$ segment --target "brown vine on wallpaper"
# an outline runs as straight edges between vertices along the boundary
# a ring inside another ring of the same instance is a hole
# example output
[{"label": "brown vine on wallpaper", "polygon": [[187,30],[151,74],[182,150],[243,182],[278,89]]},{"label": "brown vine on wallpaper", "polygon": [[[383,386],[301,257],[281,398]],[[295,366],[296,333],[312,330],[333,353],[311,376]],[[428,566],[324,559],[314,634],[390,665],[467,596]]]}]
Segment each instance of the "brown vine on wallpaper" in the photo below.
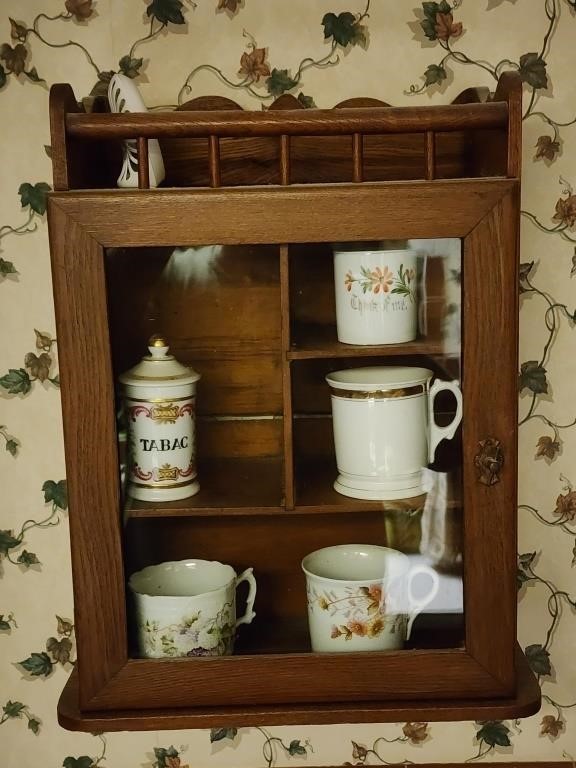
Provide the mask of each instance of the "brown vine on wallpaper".
[{"label": "brown vine on wallpaper", "polygon": [[[418,3],[406,25],[417,30],[416,44],[432,44],[437,53],[422,75],[422,80],[406,90],[415,98],[425,93],[443,92],[462,66],[478,69],[479,81],[494,84],[502,72],[509,68],[519,72],[527,90],[524,120],[539,121],[545,130],[534,145],[533,160],[552,166],[564,152],[564,129],[575,124],[576,118],[561,122],[539,107],[541,96],[550,89],[549,56],[562,11],[568,13],[567,23],[575,23],[576,0],[541,0],[538,7],[542,15],[542,35],[517,58],[503,57],[494,64],[467,54],[464,15],[469,0]],[[146,0],[144,7],[145,34],[139,35],[113,66],[100,67],[86,45],[86,29],[98,9],[95,0],[61,0],[59,13],[39,13],[30,20],[6,18],[6,41],[0,45],[0,95],[16,79],[30,87],[46,87],[45,72],[39,73],[31,63],[36,45],[57,51],[63,48],[73,48],[93,69],[95,80],[91,95],[106,94],[111,76],[117,71],[137,80],[148,66],[143,51],[178,27],[193,35],[188,25],[197,5],[183,0]],[[253,35],[244,30],[245,49],[238,52],[238,69],[229,73],[212,63],[198,63],[187,73],[174,99],[179,105],[192,94],[197,73],[208,72],[232,92],[244,92],[264,107],[282,93],[291,92],[308,108],[315,106],[314,98],[303,91],[307,71],[353,66],[353,56],[344,61],[343,52],[368,48],[371,14],[382,13],[380,6],[371,7],[371,0],[362,0],[355,9],[323,13],[318,19],[318,51],[291,65],[285,56],[259,43]],[[523,261],[520,271],[521,300],[536,299],[544,304],[542,320],[547,336],[538,359],[522,361],[519,373],[520,395],[528,403],[519,424],[540,423],[544,429],[535,446],[534,459],[552,465],[563,452],[563,435],[576,424],[576,416],[558,424],[541,412],[542,397],[549,395],[549,363],[561,323],[575,327],[576,309],[556,300],[538,285],[536,264]],[[576,702],[557,700],[545,685],[554,675],[554,645],[564,606],[576,611],[576,598],[546,577],[537,552],[525,552],[518,556],[519,600],[530,586],[541,593],[550,618],[541,635],[523,649],[543,688],[543,699],[553,712],[542,715],[538,728],[539,736],[555,740],[566,735],[565,711],[576,706]],[[23,365],[0,373],[0,391],[6,396],[29,397],[37,387],[57,387],[60,379],[54,370],[56,341],[49,332],[35,330],[35,350],[23,354]],[[57,525],[67,504],[65,480],[48,481],[42,487],[45,503],[50,505],[48,516],[38,522],[28,519],[17,532],[0,529],[0,559],[26,572],[40,569],[40,557],[24,548],[28,532]],[[73,623],[57,617],[56,633],[43,643],[45,650],[34,651],[20,661],[13,660],[28,678],[38,680],[74,663]],[[570,183],[560,177],[561,192],[550,215],[550,225],[529,210],[522,213],[529,225],[573,248],[570,277],[576,276],[576,196]],[[374,738],[369,746],[356,739],[350,741],[351,761],[345,765],[390,764],[389,745],[421,746],[433,737],[429,723],[400,723],[401,735]],[[569,480],[561,475],[561,490],[547,512],[523,503],[519,507],[544,525],[574,539],[574,566],[576,562],[576,492]],[[20,224],[0,226],[0,243],[11,235],[10,243],[35,231],[45,212],[49,184],[23,182],[18,189],[25,220]],[[489,721],[470,725],[476,748],[469,761],[481,760],[498,749],[510,754],[517,723]],[[282,759],[313,759],[313,745],[305,738],[284,740],[260,727],[262,759],[269,768]],[[184,747],[154,747],[147,764],[154,768],[189,768]],[[0,724],[25,719],[32,734],[39,734],[40,722],[22,702],[7,700],[0,717]],[[211,0],[217,24],[233,23],[254,0]],[[64,757],[63,768],[93,768],[106,762],[106,736],[98,736],[101,745],[96,756]],[[208,735],[214,747],[237,747],[245,729],[215,727]],[[0,282],[20,280],[18,266],[11,255],[0,259]],[[0,615],[0,639],[16,630],[17,607]],[[0,429],[6,450],[18,460],[19,442],[4,425]],[[51,31],[65,27],[71,37],[66,42],[54,42]],[[505,0],[488,0],[486,10],[495,14]],[[380,14],[377,23],[386,23]]]}]

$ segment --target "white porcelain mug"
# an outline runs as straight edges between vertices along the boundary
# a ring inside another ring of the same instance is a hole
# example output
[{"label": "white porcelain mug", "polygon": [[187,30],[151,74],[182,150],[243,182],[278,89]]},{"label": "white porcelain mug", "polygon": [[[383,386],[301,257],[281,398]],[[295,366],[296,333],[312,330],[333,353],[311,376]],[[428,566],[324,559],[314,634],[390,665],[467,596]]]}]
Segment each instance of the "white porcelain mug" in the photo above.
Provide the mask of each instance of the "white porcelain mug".
[{"label": "white porcelain mug", "polygon": [[[251,567],[238,576],[231,566],[215,561],[190,559],[149,566],[131,575],[129,582],[134,601],[139,649],[141,655],[148,658],[195,656],[216,656],[232,654],[236,630],[239,625],[251,623],[255,616],[253,609],[256,592],[256,583]],[[249,590],[246,612],[240,618],[236,618],[236,588],[243,581],[249,582]]]},{"label": "white porcelain mug", "polygon": [[[302,568],[306,576],[309,629],[313,652],[346,652],[391,650],[401,648],[409,638],[415,618],[436,597],[439,587],[439,577],[432,569],[424,565],[412,566],[407,556],[393,549],[372,545],[354,545],[350,544],[327,547],[308,554],[302,561]],[[425,596],[418,596],[413,589],[415,577],[424,575],[432,581]]]},{"label": "white porcelain mug", "polygon": [[334,250],[334,269],[337,333],[339,342],[362,345],[397,344],[414,340],[417,334],[418,318],[417,295],[417,255],[415,250]]},{"label": "white porcelain mug", "polygon": [[[425,493],[422,481],[423,469],[434,460],[436,448],[442,439],[452,439],[462,418],[462,395],[458,382],[437,380],[432,383],[433,371],[415,367],[382,366],[337,371],[326,375],[326,381],[330,384],[336,457],[339,475],[333,487],[340,493],[350,497],[371,500],[389,500],[414,497]],[[437,426],[434,415],[434,402],[438,392],[450,390],[456,399],[456,410],[452,423],[443,427]]]}]

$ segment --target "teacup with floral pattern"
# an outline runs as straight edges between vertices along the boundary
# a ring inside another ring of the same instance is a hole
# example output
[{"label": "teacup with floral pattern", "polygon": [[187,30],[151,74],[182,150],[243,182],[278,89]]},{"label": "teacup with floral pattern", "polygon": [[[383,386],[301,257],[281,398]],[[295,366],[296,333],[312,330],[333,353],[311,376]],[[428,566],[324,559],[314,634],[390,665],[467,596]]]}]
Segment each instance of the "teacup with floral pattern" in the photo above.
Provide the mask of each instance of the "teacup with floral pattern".
[{"label": "teacup with floral pattern", "polygon": [[[431,568],[422,565],[412,566],[407,556],[393,549],[372,545],[338,545],[318,550],[307,555],[302,562],[307,584],[308,616],[312,650],[316,652],[345,652],[390,650],[402,648],[409,637],[414,619],[437,595],[439,584],[439,577]],[[425,573],[432,582],[424,597],[415,595],[412,588],[414,577]]]},{"label": "teacup with floral pattern", "polygon": [[[236,629],[241,624],[251,622],[255,616],[253,609],[256,592],[256,582],[250,567],[238,576],[231,566],[215,561],[190,559],[149,566],[131,576],[129,582],[134,601],[137,636],[140,655],[149,658],[195,656],[216,656],[232,654]],[[236,588],[243,581],[248,581],[249,587],[246,611],[240,618],[236,618]]]}]

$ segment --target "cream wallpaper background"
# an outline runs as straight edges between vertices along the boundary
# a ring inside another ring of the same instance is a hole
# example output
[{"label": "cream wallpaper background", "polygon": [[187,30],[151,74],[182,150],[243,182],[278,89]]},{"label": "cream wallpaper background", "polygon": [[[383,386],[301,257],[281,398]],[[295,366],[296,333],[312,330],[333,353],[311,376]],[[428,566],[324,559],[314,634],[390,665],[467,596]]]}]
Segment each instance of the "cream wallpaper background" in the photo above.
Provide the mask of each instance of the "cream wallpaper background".
[{"label": "cream wallpaper background", "polygon": [[[576,4],[573,0],[460,0],[420,3],[415,0],[164,0],[0,0],[0,103],[2,119],[0,194],[0,304],[2,339],[0,357],[0,706],[1,765],[9,767],[146,768],[368,764],[410,762],[568,760],[576,753],[576,667],[574,663],[576,530],[576,430],[574,328],[576,317],[576,194],[576,91],[574,47]],[[44,198],[51,179],[48,118],[48,85],[68,81],[80,99],[119,70],[135,77],[148,106],[173,105],[196,95],[221,94],[257,109],[285,90],[324,108],[356,95],[376,96],[396,105],[446,103],[469,84],[494,87],[497,74],[507,68],[519,69],[525,82],[524,163],[520,380],[519,639],[540,679],[544,696],[543,711],[529,720],[483,723],[361,725],[230,730],[107,734],[101,737],[65,732],[56,723],[56,702],[75,658],[66,494],[57,372],[58,368]]]}]

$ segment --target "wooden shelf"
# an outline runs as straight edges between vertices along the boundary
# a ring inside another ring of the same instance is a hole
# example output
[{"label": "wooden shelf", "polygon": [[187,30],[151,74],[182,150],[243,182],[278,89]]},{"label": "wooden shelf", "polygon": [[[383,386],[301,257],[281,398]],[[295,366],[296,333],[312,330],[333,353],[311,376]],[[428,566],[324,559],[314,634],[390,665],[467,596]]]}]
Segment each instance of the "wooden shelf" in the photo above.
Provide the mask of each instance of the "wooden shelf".
[{"label": "wooden shelf", "polygon": [[[327,513],[365,511],[411,511],[423,509],[426,498],[426,493],[415,497],[390,501],[369,501],[351,498],[343,495],[334,490],[333,485],[338,473],[334,462],[318,459],[316,461],[308,460],[306,464],[299,464],[296,469],[296,503],[295,510],[303,512],[323,512]],[[457,498],[451,498],[448,503],[450,508],[460,507],[463,503]]]},{"label": "wooden shelf", "polygon": [[[391,501],[366,501],[345,496],[334,490],[333,485],[337,472],[334,462],[321,458],[298,467],[296,473],[296,504],[292,510],[285,506],[282,490],[282,461],[276,457],[263,458],[240,458],[214,459],[204,464],[199,471],[200,490],[196,495],[183,500],[163,502],[159,504],[128,498],[124,510],[125,518],[151,518],[219,516],[248,516],[290,514],[330,514],[358,512],[414,511],[423,509],[426,495]],[[461,499],[453,498],[449,500],[449,508],[461,507]]]},{"label": "wooden shelf", "polygon": [[379,345],[359,345],[345,344],[338,341],[335,327],[329,326],[314,325],[306,328],[300,328],[294,333],[291,348],[286,354],[287,360],[297,360],[331,358],[366,357],[403,357],[411,355],[434,356],[440,356],[444,354],[444,345],[442,339],[433,339],[425,337],[418,338],[414,341],[401,344]]},{"label": "wooden shelf", "polygon": [[262,725],[303,725],[345,723],[424,722],[462,720],[486,720],[524,718],[534,714],[540,709],[541,695],[538,683],[521,651],[517,646],[516,658],[517,692],[515,697],[478,700],[448,700],[397,702],[365,702],[343,703],[335,701],[320,705],[299,705],[231,706],[202,709],[190,707],[169,710],[151,709],[80,712],[78,704],[78,670],[73,671],[63,691],[58,704],[58,720],[60,725],[69,730],[96,733],[129,730],[139,731],[219,727],[245,727]]},{"label": "wooden shelf", "polygon": [[266,514],[284,511],[282,493],[282,463],[280,457],[224,458],[207,461],[199,467],[200,491],[194,496],[182,500],[157,503],[140,501],[128,497],[125,509],[125,517],[142,518],[229,515],[249,515]]}]

